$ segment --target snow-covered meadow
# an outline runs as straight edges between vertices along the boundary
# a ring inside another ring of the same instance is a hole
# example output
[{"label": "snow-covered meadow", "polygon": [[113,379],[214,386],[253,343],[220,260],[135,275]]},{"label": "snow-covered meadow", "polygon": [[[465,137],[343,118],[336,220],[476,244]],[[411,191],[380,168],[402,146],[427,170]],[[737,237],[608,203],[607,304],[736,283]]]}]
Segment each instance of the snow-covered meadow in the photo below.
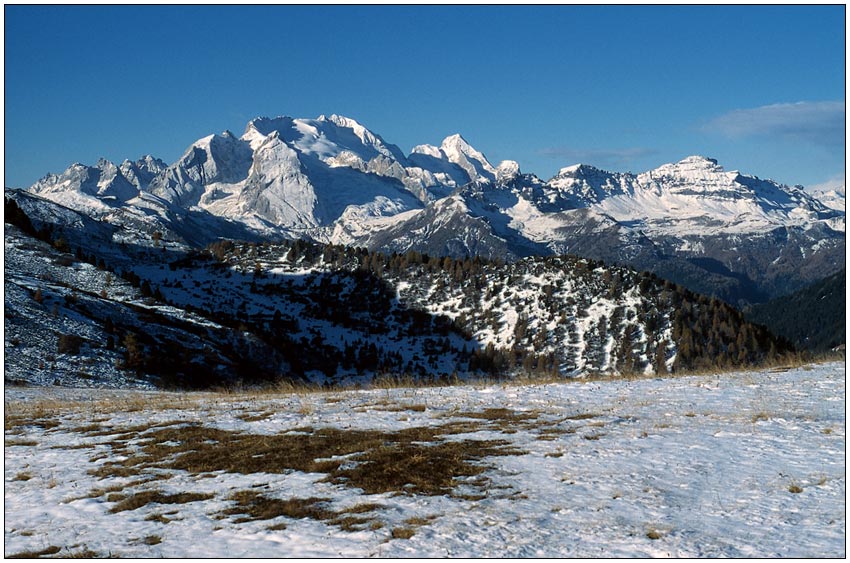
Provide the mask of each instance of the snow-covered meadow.
[{"label": "snow-covered meadow", "polygon": [[549,557],[846,557],[845,452],[845,364],[829,363],[798,368],[667,378],[536,384],[485,384],[435,388],[394,388],[339,392],[188,394],[114,390],[6,387],[5,392],[5,555],[160,557]]}]

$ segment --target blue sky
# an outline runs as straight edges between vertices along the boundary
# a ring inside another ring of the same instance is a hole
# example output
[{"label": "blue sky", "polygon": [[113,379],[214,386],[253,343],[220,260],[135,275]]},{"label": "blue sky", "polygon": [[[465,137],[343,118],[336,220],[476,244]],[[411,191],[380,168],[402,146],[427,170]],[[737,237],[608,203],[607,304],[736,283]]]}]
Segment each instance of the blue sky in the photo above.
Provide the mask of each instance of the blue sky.
[{"label": "blue sky", "polygon": [[73,162],[92,164],[101,156],[117,162],[150,153],[171,163],[197,138],[227,129],[241,135],[248,120],[259,115],[305,117],[336,113],[352,117],[407,153],[415,144],[438,144],[445,136],[459,132],[494,163],[515,158],[524,170],[548,179],[564,166],[584,161],[610,170],[638,172],[697,153],[718,159],[723,166],[790,184],[818,185],[845,174],[845,6],[208,6],[5,6],[5,186],[27,186],[48,172],[60,172]]}]

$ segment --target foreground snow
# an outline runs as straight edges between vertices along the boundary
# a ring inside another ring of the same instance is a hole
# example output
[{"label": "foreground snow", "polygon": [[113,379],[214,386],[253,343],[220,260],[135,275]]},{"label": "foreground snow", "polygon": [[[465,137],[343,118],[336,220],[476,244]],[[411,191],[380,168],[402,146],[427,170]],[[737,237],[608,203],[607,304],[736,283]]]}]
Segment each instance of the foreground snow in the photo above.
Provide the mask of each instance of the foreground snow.
[{"label": "foreground snow", "polygon": [[[644,380],[525,385],[499,385],[278,395],[196,395],[42,388],[5,389],[5,555],[28,553],[115,555],[125,557],[612,557],[635,556],[712,557],[845,557],[845,365],[833,363],[796,369]],[[325,474],[296,471],[254,473],[148,468],[140,475],[93,475],[89,472],[131,459],[154,423],[170,423],[179,429],[181,421],[254,435],[301,435],[330,426],[344,432],[363,430],[392,433],[419,427],[457,428],[444,441],[504,440],[509,453],[473,461],[488,468],[475,479],[459,478],[450,494],[415,494],[411,488],[368,495],[348,483],[323,481]],[[275,499],[329,498],[323,506],[335,514],[370,510],[364,525],[347,529],[326,519],[277,517],[251,520],[234,516],[235,494],[247,492]],[[119,499],[153,489],[167,495],[198,493],[211,498],[170,504],[152,503],[117,511]]]}]

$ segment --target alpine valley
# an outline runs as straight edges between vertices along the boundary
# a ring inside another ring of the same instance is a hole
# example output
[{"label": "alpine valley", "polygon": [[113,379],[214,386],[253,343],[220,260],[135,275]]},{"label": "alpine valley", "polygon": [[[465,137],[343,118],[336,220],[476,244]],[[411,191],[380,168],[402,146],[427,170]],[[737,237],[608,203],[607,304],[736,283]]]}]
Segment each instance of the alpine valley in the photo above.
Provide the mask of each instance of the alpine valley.
[{"label": "alpine valley", "polygon": [[256,118],[239,137],[227,131],[196,140],[173,165],[148,155],[137,162],[74,164],[61,174],[49,174],[27,189],[5,189],[6,380],[59,384],[202,386],[245,380],[288,378],[354,384],[388,373],[430,379],[531,372],[575,376],[597,373],[655,373],[704,367],[748,365],[792,352],[792,344],[747,321],[736,308],[758,305],[809,286],[845,268],[844,188],[819,197],[802,189],[724,169],[716,160],[694,155],[640,174],[609,172],[583,164],[566,167],[548,181],[522,171],[514,160],[493,164],[459,135],[448,136],[439,146],[417,145],[408,155],[352,119],[331,114],[314,119]]}]

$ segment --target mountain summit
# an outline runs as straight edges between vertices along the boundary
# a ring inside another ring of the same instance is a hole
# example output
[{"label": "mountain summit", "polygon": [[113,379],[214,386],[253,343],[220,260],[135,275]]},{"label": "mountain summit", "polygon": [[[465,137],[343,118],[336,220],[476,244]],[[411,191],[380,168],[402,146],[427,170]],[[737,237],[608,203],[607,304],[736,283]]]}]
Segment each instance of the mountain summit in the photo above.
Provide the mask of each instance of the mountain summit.
[{"label": "mountain summit", "polygon": [[178,244],[194,244],[236,234],[244,238],[305,238],[314,241],[396,251],[418,250],[440,255],[479,254],[511,260],[527,255],[573,253],[650,270],[706,293],[732,301],[756,302],[791,291],[843,268],[845,221],[842,191],[833,191],[825,202],[802,189],[724,169],[715,159],[696,155],[637,174],[604,171],[589,164],[569,165],[548,181],[521,172],[517,161],[504,161],[495,167],[459,133],[446,137],[439,146],[419,144],[408,155],[354,119],[334,114],[313,119],[261,116],[249,122],[240,138],[229,132],[205,136],[191,144],[177,162],[168,165],[150,156],[116,165],[102,159],[94,166],[75,164],[60,175],[49,174],[30,187],[28,192],[120,226],[128,221],[167,233]]}]

